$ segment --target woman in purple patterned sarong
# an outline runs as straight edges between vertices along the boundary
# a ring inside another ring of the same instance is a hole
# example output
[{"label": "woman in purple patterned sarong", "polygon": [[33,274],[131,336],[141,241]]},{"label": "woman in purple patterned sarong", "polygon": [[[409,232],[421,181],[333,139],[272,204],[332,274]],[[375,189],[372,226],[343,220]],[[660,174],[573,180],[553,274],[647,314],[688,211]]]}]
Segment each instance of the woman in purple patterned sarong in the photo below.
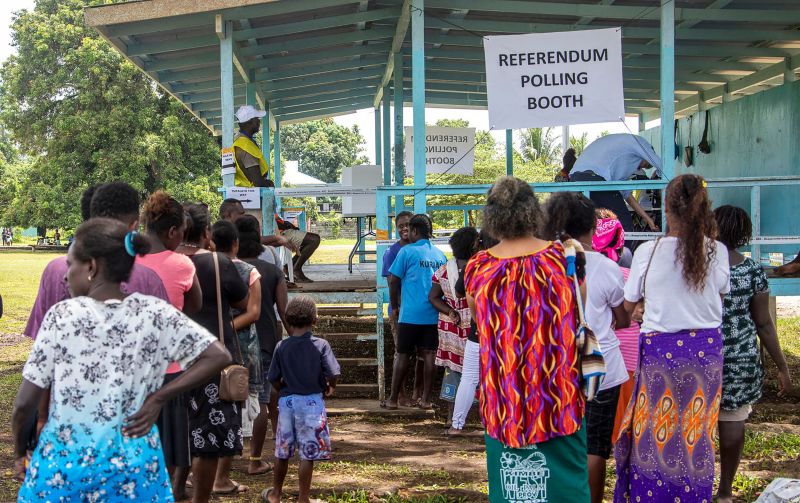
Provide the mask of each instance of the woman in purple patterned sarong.
[{"label": "woman in purple patterned sarong", "polygon": [[711,503],[714,474],[714,431],[719,413],[722,370],[722,298],[730,289],[727,247],[715,240],[716,227],[703,178],[693,175],[681,175],[671,181],[666,190],[667,236],[644,244],[636,250],[625,292],[625,308],[632,312],[644,308],[639,365],[632,399],[625,414],[615,448],[617,480],[614,503],[648,501]]}]

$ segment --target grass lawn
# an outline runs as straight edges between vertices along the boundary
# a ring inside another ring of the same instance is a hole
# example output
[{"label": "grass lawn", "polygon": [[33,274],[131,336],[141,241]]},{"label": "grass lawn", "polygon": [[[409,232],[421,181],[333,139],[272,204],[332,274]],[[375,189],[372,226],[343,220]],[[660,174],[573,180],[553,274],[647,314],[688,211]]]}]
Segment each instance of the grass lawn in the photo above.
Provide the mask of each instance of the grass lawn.
[{"label": "grass lawn", "polygon": [[[486,501],[487,488],[484,456],[480,437],[441,441],[442,418],[419,420],[363,416],[331,417],[331,423],[335,461],[328,463],[320,463],[315,471],[313,495],[332,503],[446,503]],[[0,426],[0,501],[13,501],[19,485],[11,479],[12,443],[9,424],[14,399],[20,380],[20,371],[30,349],[30,341],[17,336],[23,329],[35,297],[42,270],[57,254],[21,252],[17,253],[0,253],[0,293],[4,298],[6,313],[0,321]],[[797,396],[787,399],[777,398],[773,362],[766,360],[767,377],[762,401],[757,405],[749,423],[742,463],[734,487],[738,502],[753,502],[769,481],[778,476],[800,478],[800,409]],[[778,324],[779,335],[796,384],[800,386],[800,317],[779,319]],[[243,461],[234,463],[234,479],[251,487],[251,491],[240,497],[220,498],[224,501],[259,501],[258,494],[271,482],[271,475],[250,477],[242,471]],[[323,245],[313,259],[318,263],[345,263],[353,240]],[[297,474],[295,463],[291,466],[287,483],[288,501],[295,501]],[[606,501],[611,501],[614,474],[612,461],[608,469]],[[269,460],[270,440],[265,448]]]}]

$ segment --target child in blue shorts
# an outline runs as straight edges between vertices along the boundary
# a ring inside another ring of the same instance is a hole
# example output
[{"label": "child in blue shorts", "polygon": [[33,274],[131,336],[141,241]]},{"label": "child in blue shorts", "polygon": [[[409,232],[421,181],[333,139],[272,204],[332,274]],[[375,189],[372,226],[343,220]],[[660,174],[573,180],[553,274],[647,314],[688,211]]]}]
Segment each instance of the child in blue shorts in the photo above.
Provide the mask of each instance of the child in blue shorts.
[{"label": "child in blue shorts", "polygon": [[282,490],[289,462],[297,449],[300,457],[298,503],[308,503],[314,461],[331,459],[330,439],[323,396],[332,397],[340,371],[340,367],[328,342],[312,335],[312,329],[317,320],[317,309],[313,300],[305,296],[298,296],[288,303],[285,316],[290,330],[290,337],[279,342],[275,349],[267,380],[279,391],[278,412],[273,487],[264,491],[261,496],[264,502],[277,503],[281,501]]}]

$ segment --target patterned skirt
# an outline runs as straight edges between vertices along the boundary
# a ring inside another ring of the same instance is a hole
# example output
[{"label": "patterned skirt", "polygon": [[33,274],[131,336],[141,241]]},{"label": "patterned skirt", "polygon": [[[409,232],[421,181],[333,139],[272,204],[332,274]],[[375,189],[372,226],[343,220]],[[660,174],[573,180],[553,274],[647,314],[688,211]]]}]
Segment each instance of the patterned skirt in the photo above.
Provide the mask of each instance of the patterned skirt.
[{"label": "patterned skirt", "polygon": [[614,503],[655,501],[711,503],[714,474],[714,436],[720,407],[722,371],[722,335],[720,329],[703,329],[694,331],[643,334],[640,343],[640,360],[632,399],[626,411],[615,448],[617,480],[614,496]]},{"label": "patterned skirt", "polygon": [[189,438],[192,457],[224,457],[240,455],[243,449],[243,436],[241,411],[242,403],[224,401],[219,399],[219,375],[210,382],[192,391],[189,400]]}]

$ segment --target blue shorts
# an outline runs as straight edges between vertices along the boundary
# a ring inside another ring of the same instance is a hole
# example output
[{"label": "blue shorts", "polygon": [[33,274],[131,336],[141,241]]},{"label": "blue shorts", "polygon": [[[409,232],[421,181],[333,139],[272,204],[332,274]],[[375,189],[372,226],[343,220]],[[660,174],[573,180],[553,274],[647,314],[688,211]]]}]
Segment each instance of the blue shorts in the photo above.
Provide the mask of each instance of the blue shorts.
[{"label": "blue shorts", "polygon": [[330,438],[325,407],[322,393],[312,395],[291,395],[280,398],[278,404],[279,413],[276,437],[275,457],[279,459],[290,459],[294,456],[295,450],[299,450],[300,459],[309,461],[326,460],[331,459]]}]

